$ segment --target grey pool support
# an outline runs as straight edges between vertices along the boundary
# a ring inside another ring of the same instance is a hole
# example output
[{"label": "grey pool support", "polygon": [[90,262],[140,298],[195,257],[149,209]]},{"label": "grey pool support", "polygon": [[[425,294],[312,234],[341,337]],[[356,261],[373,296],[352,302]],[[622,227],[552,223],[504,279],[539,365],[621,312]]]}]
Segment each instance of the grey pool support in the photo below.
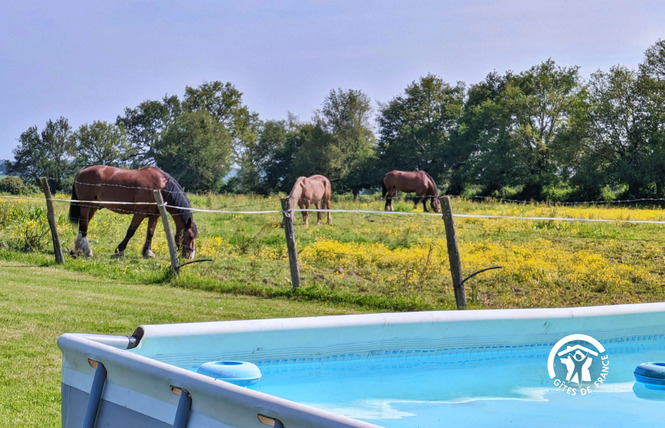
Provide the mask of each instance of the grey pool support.
[{"label": "grey pool support", "polygon": [[83,424],[83,428],[94,428],[96,421],[98,412],[102,398],[104,386],[106,380],[107,372],[103,364],[89,360],[90,364],[96,367],[90,394],[84,420]]},{"label": "grey pool support", "polygon": [[188,391],[184,389],[179,389],[180,397],[177,408],[174,423],[174,428],[186,428],[188,424],[188,421],[192,402],[191,397]]}]

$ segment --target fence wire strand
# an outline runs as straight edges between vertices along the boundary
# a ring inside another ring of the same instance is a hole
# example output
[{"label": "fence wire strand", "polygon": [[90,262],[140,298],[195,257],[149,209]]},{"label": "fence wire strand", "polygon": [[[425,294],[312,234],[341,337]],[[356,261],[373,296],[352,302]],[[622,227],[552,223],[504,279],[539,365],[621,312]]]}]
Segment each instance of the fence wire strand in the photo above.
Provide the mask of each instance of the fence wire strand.
[{"label": "fence wire strand", "polygon": [[[574,222],[644,224],[665,224],[665,220],[641,220],[619,219],[595,219],[576,217],[551,217],[498,215],[482,214],[454,213],[452,217],[463,219],[493,219],[535,221],[551,221]],[[317,209],[313,208],[307,209],[294,208],[289,210],[294,213],[303,212],[316,213],[362,214],[381,215],[420,216],[441,217],[440,213],[372,210],[346,209]],[[164,205],[173,209],[200,213],[242,215],[263,215],[285,213],[281,209],[277,210],[235,210],[209,209],[177,206],[166,204]],[[75,203],[83,205],[139,205],[143,206],[150,205],[156,206],[157,202],[134,202],[78,200],[57,198],[51,198],[50,201],[57,203]],[[35,197],[11,196],[0,196],[1,199],[37,201],[43,201],[45,198]],[[631,201],[646,201],[646,199]],[[651,201],[657,201],[657,199],[652,199]],[[516,203],[521,201],[512,201]],[[508,202],[510,200],[502,200]]]}]

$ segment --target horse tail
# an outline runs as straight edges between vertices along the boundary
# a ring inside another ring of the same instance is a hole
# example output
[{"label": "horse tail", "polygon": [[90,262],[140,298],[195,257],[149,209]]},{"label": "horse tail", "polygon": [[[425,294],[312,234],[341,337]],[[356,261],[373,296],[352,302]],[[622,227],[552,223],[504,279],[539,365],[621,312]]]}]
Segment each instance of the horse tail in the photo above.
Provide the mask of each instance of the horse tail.
[{"label": "horse tail", "polygon": [[384,178],[382,180],[382,197],[385,197],[388,192],[388,188],[386,187],[385,180],[385,175]]},{"label": "horse tail", "polygon": [[303,182],[305,178],[304,176],[300,176],[296,181],[289,195],[289,206],[291,210],[296,209],[298,202],[302,196],[303,188]]},{"label": "horse tail", "polygon": [[78,199],[76,192],[76,186],[75,182],[72,186],[72,195],[69,210],[69,217],[70,223],[74,224],[78,224],[81,214],[80,205],[73,201]]},{"label": "horse tail", "polygon": [[330,209],[330,202],[332,195],[332,188],[330,180],[328,178],[324,177],[324,191],[323,198],[322,198],[325,202],[327,209]]},{"label": "horse tail", "polygon": [[330,200],[332,196],[332,188],[330,180],[326,178],[326,192],[328,200]]}]

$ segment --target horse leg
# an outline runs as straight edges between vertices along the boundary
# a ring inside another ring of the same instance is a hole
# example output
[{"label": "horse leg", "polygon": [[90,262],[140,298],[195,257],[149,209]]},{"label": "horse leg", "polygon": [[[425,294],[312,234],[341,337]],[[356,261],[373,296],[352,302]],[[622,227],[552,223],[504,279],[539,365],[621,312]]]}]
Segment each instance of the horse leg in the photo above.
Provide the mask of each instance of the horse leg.
[{"label": "horse leg", "polygon": [[323,208],[323,204],[322,201],[318,201],[314,204],[317,210],[317,225],[321,225],[322,221],[322,219],[323,213],[319,210]]},{"label": "horse leg", "polygon": [[82,232],[84,231],[79,230],[75,243],[75,248],[72,254],[74,256],[84,255],[87,257],[94,256],[90,249],[89,244],[87,238],[87,232]]},{"label": "horse leg", "polygon": [[428,199],[427,196],[422,196],[423,211],[425,212],[429,212],[426,205]]},{"label": "horse leg", "polygon": [[148,226],[146,236],[146,238],[143,249],[142,254],[144,258],[155,258],[155,254],[151,251],[151,243],[159,216],[149,216],[148,219]]},{"label": "horse leg", "polygon": [[145,217],[145,215],[139,214],[134,214],[132,220],[124,238],[115,250],[115,254],[111,258],[119,258],[124,257],[124,251],[129,241],[134,235],[140,224]]},{"label": "horse leg", "polygon": [[[303,211],[302,214],[303,219],[305,227],[306,226],[308,226],[308,218],[309,212],[307,211]],[[302,204],[301,207],[301,209],[309,210],[310,208],[310,202],[308,201]]]},{"label": "horse leg", "polygon": [[83,255],[87,257],[92,257],[93,253],[90,248],[87,237],[89,222],[94,215],[96,208],[82,207],[80,208],[79,231],[75,243],[74,256]]},{"label": "horse leg", "polygon": [[392,200],[395,194],[396,193],[392,190],[389,190],[386,195],[385,211],[394,211],[392,204]]},{"label": "horse leg", "polygon": [[[324,203],[325,209],[330,210],[330,199],[328,199],[324,201]],[[328,224],[332,224],[332,220],[331,213],[332,212],[328,211],[327,216],[327,222]]]},{"label": "horse leg", "polygon": [[[302,220],[303,218],[303,223],[306,223],[306,212],[302,211],[301,210]],[[304,204],[302,202],[298,202],[298,209],[302,210],[304,208]],[[295,217],[294,219],[294,225],[295,223]]]}]

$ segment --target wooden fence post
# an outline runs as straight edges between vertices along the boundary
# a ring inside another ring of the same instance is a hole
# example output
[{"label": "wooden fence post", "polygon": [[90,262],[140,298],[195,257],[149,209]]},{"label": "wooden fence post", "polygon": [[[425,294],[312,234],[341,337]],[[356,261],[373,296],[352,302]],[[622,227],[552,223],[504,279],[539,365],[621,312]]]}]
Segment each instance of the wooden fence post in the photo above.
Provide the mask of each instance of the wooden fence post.
[{"label": "wooden fence post", "polygon": [[170,223],[168,217],[163,198],[159,190],[154,190],[153,192],[155,200],[157,204],[162,220],[167,239],[170,254],[172,269],[176,275],[179,273],[179,264],[176,245],[174,237]]},{"label": "wooden fence post", "polygon": [[294,214],[291,210],[289,204],[289,199],[287,198],[281,200],[283,219],[283,224],[285,232],[291,274],[292,286],[293,289],[300,287],[300,275],[297,254],[294,230],[293,219]]},{"label": "wooden fence post", "polygon": [[463,280],[461,262],[454,225],[451,204],[449,195],[441,198],[442,215],[445,227],[452,280],[453,282],[455,298],[456,299],[457,309],[467,309],[467,304]]},{"label": "wooden fence post", "polygon": [[47,217],[52,237],[56,263],[60,264],[64,264],[64,258],[57,230],[57,226],[55,218],[54,208],[51,194],[47,179],[43,177],[39,179],[46,199],[47,211]]}]

